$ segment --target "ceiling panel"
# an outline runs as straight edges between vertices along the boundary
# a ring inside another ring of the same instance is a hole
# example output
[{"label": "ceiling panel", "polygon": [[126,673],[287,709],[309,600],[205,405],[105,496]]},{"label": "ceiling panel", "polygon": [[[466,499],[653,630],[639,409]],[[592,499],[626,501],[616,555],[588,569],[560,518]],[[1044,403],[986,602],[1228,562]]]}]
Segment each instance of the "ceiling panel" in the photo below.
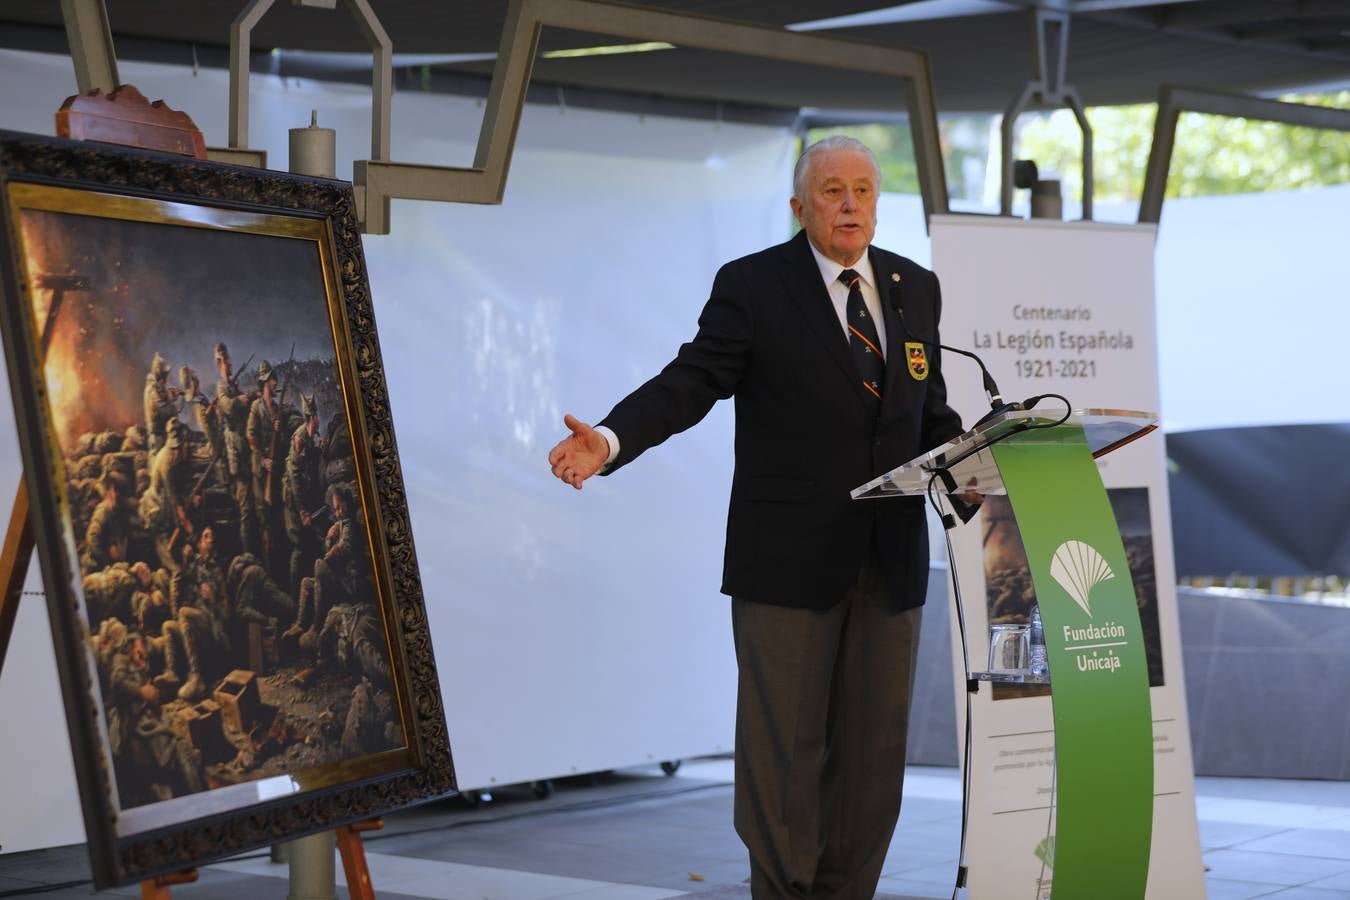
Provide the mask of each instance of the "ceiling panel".
[{"label": "ceiling panel", "polygon": [[[496,51],[507,9],[506,0],[371,0],[371,6],[400,53],[463,53]],[[197,44],[227,46],[230,23],[246,5],[236,0],[107,0],[110,22],[115,36],[184,41]],[[296,7],[286,0],[277,0],[252,33],[256,47],[340,51],[365,50],[366,45],[348,12]],[[665,0],[658,4],[638,4],[780,26],[830,15],[844,15],[896,5],[886,0]],[[5,0],[0,5],[0,20],[57,27],[62,25],[58,0]]]},{"label": "ceiling panel", "polygon": [[[1238,91],[1268,91],[1350,79],[1350,0],[1204,0],[1164,3],[1090,0],[1093,11],[1072,17],[1068,77],[1088,105],[1152,101],[1160,84],[1169,83]],[[627,92],[635,96],[726,101],[789,110],[800,108],[893,111],[900,109],[900,86],[887,79],[691,49],[538,62],[535,83]],[[1002,110],[1032,72],[1031,18],[1019,2],[1008,1],[1018,11],[872,25],[829,33],[885,45],[923,49],[930,55],[941,112]],[[176,48],[170,58],[181,59],[188,44],[200,48],[204,63],[222,59],[230,22],[245,5],[239,0],[107,0],[118,51],[129,58]],[[397,54],[491,53],[498,48],[507,0],[370,0],[391,38]],[[301,8],[279,0],[254,31],[255,69],[270,70],[269,48],[314,51],[365,51],[365,43],[349,13]],[[895,7],[895,0],[664,0],[646,5],[775,25]],[[38,28],[10,28],[5,41],[12,47],[28,40],[59,48],[61,22],[57,0],[5,0],[0,5],[0,22]],[[614,44],[617,39],[548,28],[540,41],[543,50]],[[481,83],[492,70],[492,62],[437,66],[470,86]],[[330,70],[334,76],[352,77],[351,68]],[[322,62],[311,64],[308,74],[324,73]]]}]

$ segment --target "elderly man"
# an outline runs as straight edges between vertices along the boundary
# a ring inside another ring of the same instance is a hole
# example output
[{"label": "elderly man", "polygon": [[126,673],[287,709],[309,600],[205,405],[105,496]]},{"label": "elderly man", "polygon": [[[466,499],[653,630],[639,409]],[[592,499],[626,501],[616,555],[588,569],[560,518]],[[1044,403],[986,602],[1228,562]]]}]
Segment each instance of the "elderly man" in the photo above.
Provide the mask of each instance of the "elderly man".
[{"label": "elderly man", "polygon": [[859,900],[873,896],[899,811],[914,664],[928,569],[927,535],[922,501],[852,502],[849,490],[960,433],[960,419],[948,405],[937,352],[907,338],[896,316],[898,304],[911,332],[936,343],[941,299],[936,276],[907,259],[872,246],[880,175],[873,153],[854,139],[835,136],[807,147],[796,167],[791,208],[803,230],[789,241],[727,264],[717,274],[696,335],[663,371],[624,399],[594,428],[569,415],[564,420],[571,433],[548,456],[555,475],[576,489],[594,473],[611,474],[649,448],[699,422],[718,399],[736,396],[735,469],[728,516],[723,592],[731,596],[733,630],[740,674],[737,709],[735,823],[749,851],[753,897]]}]

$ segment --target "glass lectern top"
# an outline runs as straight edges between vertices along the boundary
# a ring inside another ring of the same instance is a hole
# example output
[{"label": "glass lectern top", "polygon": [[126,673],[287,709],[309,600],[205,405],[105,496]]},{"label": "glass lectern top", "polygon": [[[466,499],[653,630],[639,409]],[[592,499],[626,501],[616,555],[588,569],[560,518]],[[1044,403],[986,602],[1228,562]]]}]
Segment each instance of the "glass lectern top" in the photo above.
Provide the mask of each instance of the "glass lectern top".
[{"label": "glass lectern top", "polygon": [[[927,453],[851,491],[852,499],[866,499],[924,494],[934,473],[941,469],[949,471],[959,491],[973,490],[986,494],[1002,494],[1006,492],[989,446],[1016,434],[1018,444],[1059,443],[1065,439],[1064,430],[1051,427],[1059,421],[1060,415],[1038,410],[1017,410],[996,416]],[[1158,416],[1148,412],[1108,409],[1075,409],[1065,423],[1081,425],[1094,457],[1099,457],[1155,430]],[[944,490],[940,482],[934,489]]]}]

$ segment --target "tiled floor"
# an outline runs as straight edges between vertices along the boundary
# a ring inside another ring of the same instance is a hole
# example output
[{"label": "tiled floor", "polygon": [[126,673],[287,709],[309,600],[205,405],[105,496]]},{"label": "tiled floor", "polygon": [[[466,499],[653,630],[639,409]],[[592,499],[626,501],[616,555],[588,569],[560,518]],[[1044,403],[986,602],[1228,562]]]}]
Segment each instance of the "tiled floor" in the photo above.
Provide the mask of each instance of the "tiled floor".
[{"label": "tiled floor", "polygon": [[[385,831],[368,836],[366,844],[373,881],[382,900],[662,900],[695,892],[711,900],[748,900],[744,854],[731,826],[730,762],[724,760],[688,761],[672,779],[652,770],[629,770],[601,779],[598,784],[566,783],[549,799],[537,800],[526,790],[507,790],[476,810],[453,800],[390,816]],[[1350,783],[1201,778],[1198,782],[1198,809],[1210,900],[1274,897],[1283,900],[1350,900]],[[959,826],[959,783],[952,769],[912,768],[907,775],[902,820],[884,870],[879,895],[894,899],[951,897]],[[83,847],[0,856],[0,896],[64,899],[90,896]],[[280,900],[288,894],[287,869],[262,853],[203,868],[199,883],[174,889],[174,897],[186,900]],[[112,892],[121,896],[137,896],[135,886]]]}]

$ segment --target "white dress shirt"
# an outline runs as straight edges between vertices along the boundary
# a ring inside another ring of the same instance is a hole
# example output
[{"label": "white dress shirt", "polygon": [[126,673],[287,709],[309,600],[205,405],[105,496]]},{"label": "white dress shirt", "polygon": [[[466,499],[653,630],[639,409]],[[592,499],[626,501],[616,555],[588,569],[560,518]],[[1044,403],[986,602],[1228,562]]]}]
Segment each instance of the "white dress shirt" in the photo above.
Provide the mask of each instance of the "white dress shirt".
[{"label": "white dress shirt", "polygon": [[852,266],[846,267],[827,257],[808,241],[810,247],[820,271],[846,339],[851,339],[847,321],[847,303],[849,288],[838,277],[845,268],[851,268],[861,276],[860,287],[864,303],[877,331],[881,351],[884,359],[886,351],[886,329],[876,282],[868,253],[864,252]]},{"label": "white dress shirt", "polygon": [[[852,266],[846,267],[822,254],[813,244],[807,241],[817,264],[846,340],[852,337],[847,324],[847,303],[849,288],[838,277],[845,268],[852,268],[861,278],[860,288],[865,305],[877,331],[884,360],[886,349],[886,330],[878,291],[869,255],[866,250]],[[594,429],[608,441],[609,453],[602,470],[612,464],[620,452],[619,440],[616,434],[606,426],[601,425]]]}]

